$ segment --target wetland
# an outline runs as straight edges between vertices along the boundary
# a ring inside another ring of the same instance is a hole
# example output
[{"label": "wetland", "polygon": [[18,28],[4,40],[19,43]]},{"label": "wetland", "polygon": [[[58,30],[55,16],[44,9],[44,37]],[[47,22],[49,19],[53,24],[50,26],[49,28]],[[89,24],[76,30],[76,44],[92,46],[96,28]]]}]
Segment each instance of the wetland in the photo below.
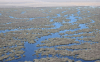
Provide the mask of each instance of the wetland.
[{"label": "wetland", "polygon": [[0,62],[100,62],[100,8],[99,6],[95,7],[89,6],[71,6],[67,7],[32,7],[14,8],[0,8]]}]

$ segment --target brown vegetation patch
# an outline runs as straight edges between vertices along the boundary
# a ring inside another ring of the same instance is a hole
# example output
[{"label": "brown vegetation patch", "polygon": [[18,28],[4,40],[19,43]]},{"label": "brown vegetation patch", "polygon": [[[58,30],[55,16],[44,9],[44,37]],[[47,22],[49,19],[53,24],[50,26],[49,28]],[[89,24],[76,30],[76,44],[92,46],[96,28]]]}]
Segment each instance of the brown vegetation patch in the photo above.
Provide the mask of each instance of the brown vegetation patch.
[{"label": "brown vegetation patch", "polygon": [[[74,35],[69,35],[65,37],[79,37],[84,36],[85,37],[92,36],[90,37],[95,36],[95,33],[82,33],[84,34]],[[71,33],[72,33],[72,32],[71,31]]]},{"label": "brown vegetation patch", "polygon": [[41,41],[41,43],[45,43],[41,45],[36,45],[39,46],[50,46],[48,47],[52,46],[61,45],[65,45],[75,43],[79,43],[79,42],[71,39],[61,38],[53,38],[49,39],[45,41]]},{"label": "brown vegetation patch", "polygon": [[78,45],[66,46],[60,46],[56,48],[61,49],[68,49],[66,48],[71,49],[90,49],[91,48],[91,44],[89,43],[84,43],[80,45]]},{"label": "brown vegetation patch", "polygon": [[62,26],[58,29],[59,31],[64,30],[65,30],[68,29],[66,30],[70,29],[74,29],[79,28],[78,25],[79,24],[76,24],[72,25],[68,23],[64,23],[63,26]]},{"label": "brown vegetation patch", "polygon": [[77,21],[76,23],[85,24],[86,23],[90,23],[92,21],[88,19],[91,19],[89,18],[84,18],[82,19]]},{"label": "brown vegetation patch", "polygon": [[85,38],[79,39],[81,40],[88,41],[99,42],[100,42],[99,35],[100,37],[100,34],[96,34],[95,37]]},{"label": "brown vegetation patch", "polygon": [[69,62],[73,62],[75,61],[67,58],[60,58],[56,57],[54,58],[50,57],[50,59],[48,56],[47,58],[35,59],[33,60],[36,62],[67,62],[65,61]]},{"label": "brown vegetation patch", "polygon": [[100,62],[100,60],[96,60],[98,61],[94,61],[96,62]]},{"label": "brown vegetation patch", "polygon": [[77,61],[75,62],[83,62],[79,60]]},{"label": "brown vegetation patch", "polygon": [[[41,53],[41,55],[47,55],[48,56],[50,54],[54,56],[57,54],[59,54],[63,56],[67,56],[65,55],[70,56],[72,56],[79,55],[75,57],[80,58],[81,58],[85,60],[93,60],[100,59],[100,50],[96,49],[93,49],[89,50],[91,49],[83,50],[76,50],[72,52],[71,51],[63,50],[56,50],[53,48],[40,48],[39,50],[35,51],[36,53],[36,55]],[[96,57],[95,58],[95,56],[96,56]]]},{"label": "brown vegetation patch", "polygon": [[58,17],[54,19],[54,22],[62,22],[64,20],[65,21],[69,21],[71,20],[67,20],[66,17]]},{"label": "brown vegetation patch", "polygon": [[[11,61],[12,60],[21,58],[21,55],[24,54],[24,51],[20,49],[24,48],[24,46],[19,46],[18,44],[17,47],[11,47],[11,48],[9,48],[10,46],[8,46],[6,48],[2,48],[0,49],[0,61],[3,61],[3,59],[6,59],[5,61]],[[10,53],[7,55],[8,52]],[[17,56],[17,58],[14,57]],[[10,56],[11,58],[9,58]],[[8,57],[9,59],[7,59]],[[21,44],[21,43],[20,43]],[[4,54],[4,55],[3,54]],[[3,56],[2,56],[3,55]]]}]

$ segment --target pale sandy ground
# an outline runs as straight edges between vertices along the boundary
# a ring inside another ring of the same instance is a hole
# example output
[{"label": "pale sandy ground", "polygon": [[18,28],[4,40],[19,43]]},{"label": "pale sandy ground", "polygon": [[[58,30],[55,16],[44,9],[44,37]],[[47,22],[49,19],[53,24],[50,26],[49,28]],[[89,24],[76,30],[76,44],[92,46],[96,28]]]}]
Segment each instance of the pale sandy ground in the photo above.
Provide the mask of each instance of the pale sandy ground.
[{"label": "pale sandy ground", "polygon": [[46,2],[38,1],[40,2],[35,1],[33,2],[11,2],[13,3],[9,2],[0,2],[0,7],[51,7],[64,6],[100,6],[100,2]]}]

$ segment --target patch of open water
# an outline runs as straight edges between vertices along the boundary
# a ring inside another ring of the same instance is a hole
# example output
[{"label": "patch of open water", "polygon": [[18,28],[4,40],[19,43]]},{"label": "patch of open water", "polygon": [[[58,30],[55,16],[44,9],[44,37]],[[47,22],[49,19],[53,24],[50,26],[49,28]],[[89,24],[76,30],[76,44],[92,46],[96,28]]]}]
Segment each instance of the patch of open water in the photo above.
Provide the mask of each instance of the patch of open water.
[{"label": "patch of open water", "polygon": [[64,13],[68,11],[66,10],[67,11],[62,11],[62,13]]},{"label": "patch of open water", "polygon": [[21,11],[21,14],[25,14],[26,12],[27,11],[23,11],[22,13]]},{"label": "patch of open water", "polygon": [[78,20],[75,18],[80,18],[73,15],[75,14],[70,14],[72,15],[65,19],[69,19],[71,20],[67,23],[71,23],[72,24]]},{"label": "patch of open water", "polygon": [[54,20],[55,19],[51,19],[50,22],[53,22]]},{"label": "patch of open water", "polygon": [[0,12],[0,17],[2,15]]},{"label": "patch of open water", "polygon": [[78,17],[81,13],[80,9],[77,9],[78,13],[77,11]]}]

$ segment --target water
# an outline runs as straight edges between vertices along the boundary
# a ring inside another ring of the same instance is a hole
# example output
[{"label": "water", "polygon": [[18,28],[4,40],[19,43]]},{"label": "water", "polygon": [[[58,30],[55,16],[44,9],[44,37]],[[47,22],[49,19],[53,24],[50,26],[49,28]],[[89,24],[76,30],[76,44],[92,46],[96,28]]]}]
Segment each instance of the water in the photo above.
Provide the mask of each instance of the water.
[{"label": "water", "polygon": [[57,14],[57,17],[61,17],[61,15],[59,14]]},{"label": "water", "polygon": [[91,22],[89,23],[95,23],[95,21],[91,19]]},{"label": "water", "polygon": [[7,30],[9,29],[5,30],[0,30],[0,33],[4,33],[12,31],[17,31],[19,29],[15,29]]},{"label": "water", "polygon": [[77,11],[78,17],[81,13],[80,9],[77,9],[78,13]]},{"label": "water", "polygon": [[29,21],[31,21],[36,18],[29,18]]},{"label": "water", "polygon": [[90,12],[89,10],[88,13]]},{"label": "water", "polygon": [[53,22],[54,20],[55,19],[51,19],[50,22]]},{"label": "water", "polygon": [[0,12],[0,17],[2,15]]},{"label": "water", "polygon": [[15,18],[13,16],[9,16],[11,18]]},{"label": "water", "polygon": [[50,16],[45,17],[48,18],[50,18]]},{"label": "water", "polygon": [[66,11],[68,10],[61,12],[63,13],[68,12]]},{"label": "water", "polygon": [[57,22],[56,21],[53,25],[55,26],[54,29],[60,28],[62,25],[61,23]]},{"label": "water", "polygon": [[92,8],[97,8],[94,6],[89,6]]},{"label": "water", "polygon": [[64,15],[64,17],[68,16],[69,15]]},{"label": "water", "polygon": [[21,11],[21,14],[25,14],[26,12],[27,11],[23,11],[22,13]]},{"label": "water", "polygon": [[85,29],[90,28],[85,25],[87,24],[79,24],[80,29],[79,27],[80,31],[81,29]]},{"label": "water", "polygon": [[53,11],[48,11],[51,12]]},{"label": "water", "polygon": [[69,19],[71,20],[67,23],[71,23],[72,24],[77,21],[76,16],[75,18],[74,14],[71,14],[71,16],[68,16],[70,17],[65,19]]}]

